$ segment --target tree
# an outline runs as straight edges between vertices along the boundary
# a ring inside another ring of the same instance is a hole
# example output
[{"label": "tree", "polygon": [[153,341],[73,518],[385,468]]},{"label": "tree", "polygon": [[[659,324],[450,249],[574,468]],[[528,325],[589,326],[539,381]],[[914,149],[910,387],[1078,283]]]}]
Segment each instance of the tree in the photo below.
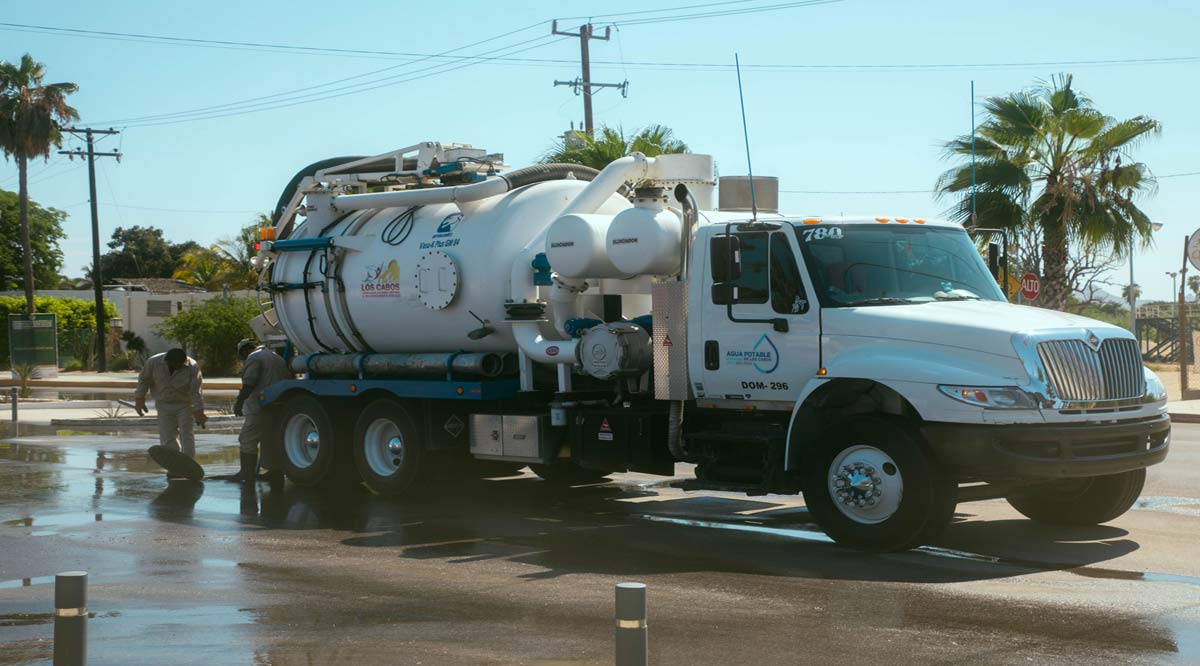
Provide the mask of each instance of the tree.
[{"label": "tree", "polygon": [[171,277],[212,291],[219,290],[225,282],[225,278],[229,271],[228,262],[215,247],[209,248],[197,247],[184,255],[179,265]]},{"label": "tree", "polygon": [[79,87],[73,83],[43,84],[46,67],[25,53],[18,64],[0,61],[0,149],[6,157],[16,159],[19,177],[19,217],[24,258],[24,284],[28,312],[35,312],[33,254],[29,214],[28,161],[38,157],[48,158],[51,148],[61,146],[61,129],[63,125],[80,118],[78,112],[66,102],[67,96],[77,91]]},{"label": "tree", "polygon": [[128,228],[120,227],[115,229],[107,245],[111,250],[101,256],[102,275],[107,279],[118,278],[169,278],[174,271],[175,265],[170,246],[164,238],[162,229],[154,227],[133,226]]},{"label": "tree", "polygon": [[19,195],[14,192],[0,190],[0,289],[25,289],[26,281],[23,276],[23,263],[26,256],[30,258],[34,284],[53,286],[58,280],[58,271],[62,268],[63,254],[60,248],[60,242],[65,236],[62,226],[67,217],[66,212],[52,208],[44,208],[32,200],[28,202],[27,209],[30,231],[30,252],[26,252],[23,246],[24,235],[19,227],[20,207]]},{"label": "tree", "polygon": [[238,340],[254,336],[248,322],[261,313],[255,298],[225,298],[217,297],[202,302],[169,317],[155,327],[156,332],[164,337],[178,342],[192,350],[201,363],[204,373],[213,376],[227,375],[235,369],[237,360],[236,347]]},{"label": "tree", "polygon": [[601,127],[594,138],[581,131],[574,131],[558,146],[546,153],[541,161],[545,163],[568,163],[586,165],[600,170],[615,160],[634,152],[640,152],[649,157],[664,154],[688,152],[688,146],[682,141],[675,138],[672,130],[662,125],[650,125],[631,136],[626,136],[622,128]]},{"label": "tree", "polygon": [[257,272],[251,263],[257,252],[259,227],[272,226],[270,216],[263,214],[259,214],[256,221],[242,228],[235,236],[222,239],[212,248],[226,259],[228,267],[227,281],[231,288],[242,289],[255,287],[257,281]]},{"label": "tree", "polygon": [[1187,288],[1193,293],[1195,301],[1200,301],[1200,276],[1194,275],[1188,277],[1186,282]]},{"label": "tree", "polygon": [[[1135,283],[1131,285],[1124,285],[1122,288],[1122,297],[1126,304],[1132,301],[1136,301],[1141,296],[1141,287]],[[1130,294],[1131,288],[1133,293],[1133,298],[1131,299]]]},{"label": "tree", "polygon": [[940,195],[961,195],[947,214],[965,225],[1018,229],[1029,225],[1041,230],[1042,302],[1053,309],[1064,309],[1070,293],[1066,270],[1072,244],[1107,254],[1124,255],[1139,238],[1144,246],[1150,243],[1151,225],[1149,218],[1134,202],[1134,197],[1153,190],[1154,181],[1144,163],[1129,161],[1138,141],[1161,131],[1160,123],[1144,115],[1120,121],[1102,114],[1085,95],[1074,89],[1072,75],[1062,74],[1035,88],[985,100],[986,120],[977,127],[974,139],[975,167],[970,164],[972,137],[964,135],[945,144],[947,157],[964,161],[943,174],[935,185]]},{"label": "tree", "polygon": [[168,250],[170,254],[173,270],[177,270],[182,262],[185,255],[192,250],[200,249],[202,247],[199,243],[189,240],[181,243],[168,242]]}]

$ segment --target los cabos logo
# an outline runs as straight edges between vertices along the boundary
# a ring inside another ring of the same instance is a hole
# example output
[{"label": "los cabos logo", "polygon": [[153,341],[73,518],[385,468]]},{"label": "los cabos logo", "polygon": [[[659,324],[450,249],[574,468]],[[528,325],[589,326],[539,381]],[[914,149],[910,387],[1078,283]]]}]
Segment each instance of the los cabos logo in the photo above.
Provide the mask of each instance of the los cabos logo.
[{"label": "los cabos logo", "polygon": [[366,275],[361,284],[361,293],[363,297],[400,296],[401,289],[399,264],[393,259],[386,262],[368,266]]}]

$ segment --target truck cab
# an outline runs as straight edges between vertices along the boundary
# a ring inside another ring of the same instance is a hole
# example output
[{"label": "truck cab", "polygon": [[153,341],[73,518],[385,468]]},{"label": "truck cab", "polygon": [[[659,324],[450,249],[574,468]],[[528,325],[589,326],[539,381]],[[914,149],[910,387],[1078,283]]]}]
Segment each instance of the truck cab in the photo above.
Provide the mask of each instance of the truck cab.
[{"label": "truck cab", "polygon": [[[1142,488],[1145,467],[1163,460],[1170,445],[1164,386],[1142,363],[1136,340],[1124,329],[1070,314],[1009,304],[967,232],[958,224],[905,218],[783,218],[701,223],[694,240],[687,326],[689,382],[700,418],[691,420],[686,449],[699,464],[697,476],[712,487],[755,480],[774,492],[800,488],[816,520],[839,541],[871,548],[906,547],[929,539],[946,524],[958,500],[1006,497],[1024,515],[1055,524],[1089,524],[1110,520],[1129,508]],[[755,432],[765,444],[759,474],[733,433]]]}]

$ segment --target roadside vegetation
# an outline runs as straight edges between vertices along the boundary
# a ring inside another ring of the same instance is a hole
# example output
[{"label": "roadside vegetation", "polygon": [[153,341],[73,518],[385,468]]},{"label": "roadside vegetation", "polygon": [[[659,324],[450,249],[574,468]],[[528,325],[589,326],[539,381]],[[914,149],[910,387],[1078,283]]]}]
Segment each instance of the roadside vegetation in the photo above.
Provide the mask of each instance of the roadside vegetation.
[{"label": "roadside vegetation", "polygon": [[258,303],[252,298],[231,297],[210,299],[169,317],[155,327],[157,333],[189,349],[200,364],[204,373],[211,376],[225,376],[235,372],[239,363],[236,353],[237,342],[253,335],[248,322],[259,314]]}]

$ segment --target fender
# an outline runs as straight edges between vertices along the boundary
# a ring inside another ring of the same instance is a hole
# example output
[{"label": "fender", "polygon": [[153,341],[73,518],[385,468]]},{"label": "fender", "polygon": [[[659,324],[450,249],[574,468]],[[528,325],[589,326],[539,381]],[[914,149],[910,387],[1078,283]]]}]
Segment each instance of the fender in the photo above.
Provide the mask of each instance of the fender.
[{"label": "fender", "polygon": [[1027,384],[1028,380],[1018,359],[957,348],[949,357],[945,347],[927,343],[904,341],[882,342],[877,338],[841,337],[836,344],[827,346],[826,375],[809,380],[797,396],[789,422],[785,451],[785,469],[796,470],[802,459],[802,451],[793,449],[793,444],[802,433],[809,437],[819,436],[827,424],[822,408],[847,406],[864,393],[879,385],[899,400],[890,409],[902,414],[907,408],[924,420],[934,420],[928,400],[911,394],[915,388],[947,384],[991,386]]}]

